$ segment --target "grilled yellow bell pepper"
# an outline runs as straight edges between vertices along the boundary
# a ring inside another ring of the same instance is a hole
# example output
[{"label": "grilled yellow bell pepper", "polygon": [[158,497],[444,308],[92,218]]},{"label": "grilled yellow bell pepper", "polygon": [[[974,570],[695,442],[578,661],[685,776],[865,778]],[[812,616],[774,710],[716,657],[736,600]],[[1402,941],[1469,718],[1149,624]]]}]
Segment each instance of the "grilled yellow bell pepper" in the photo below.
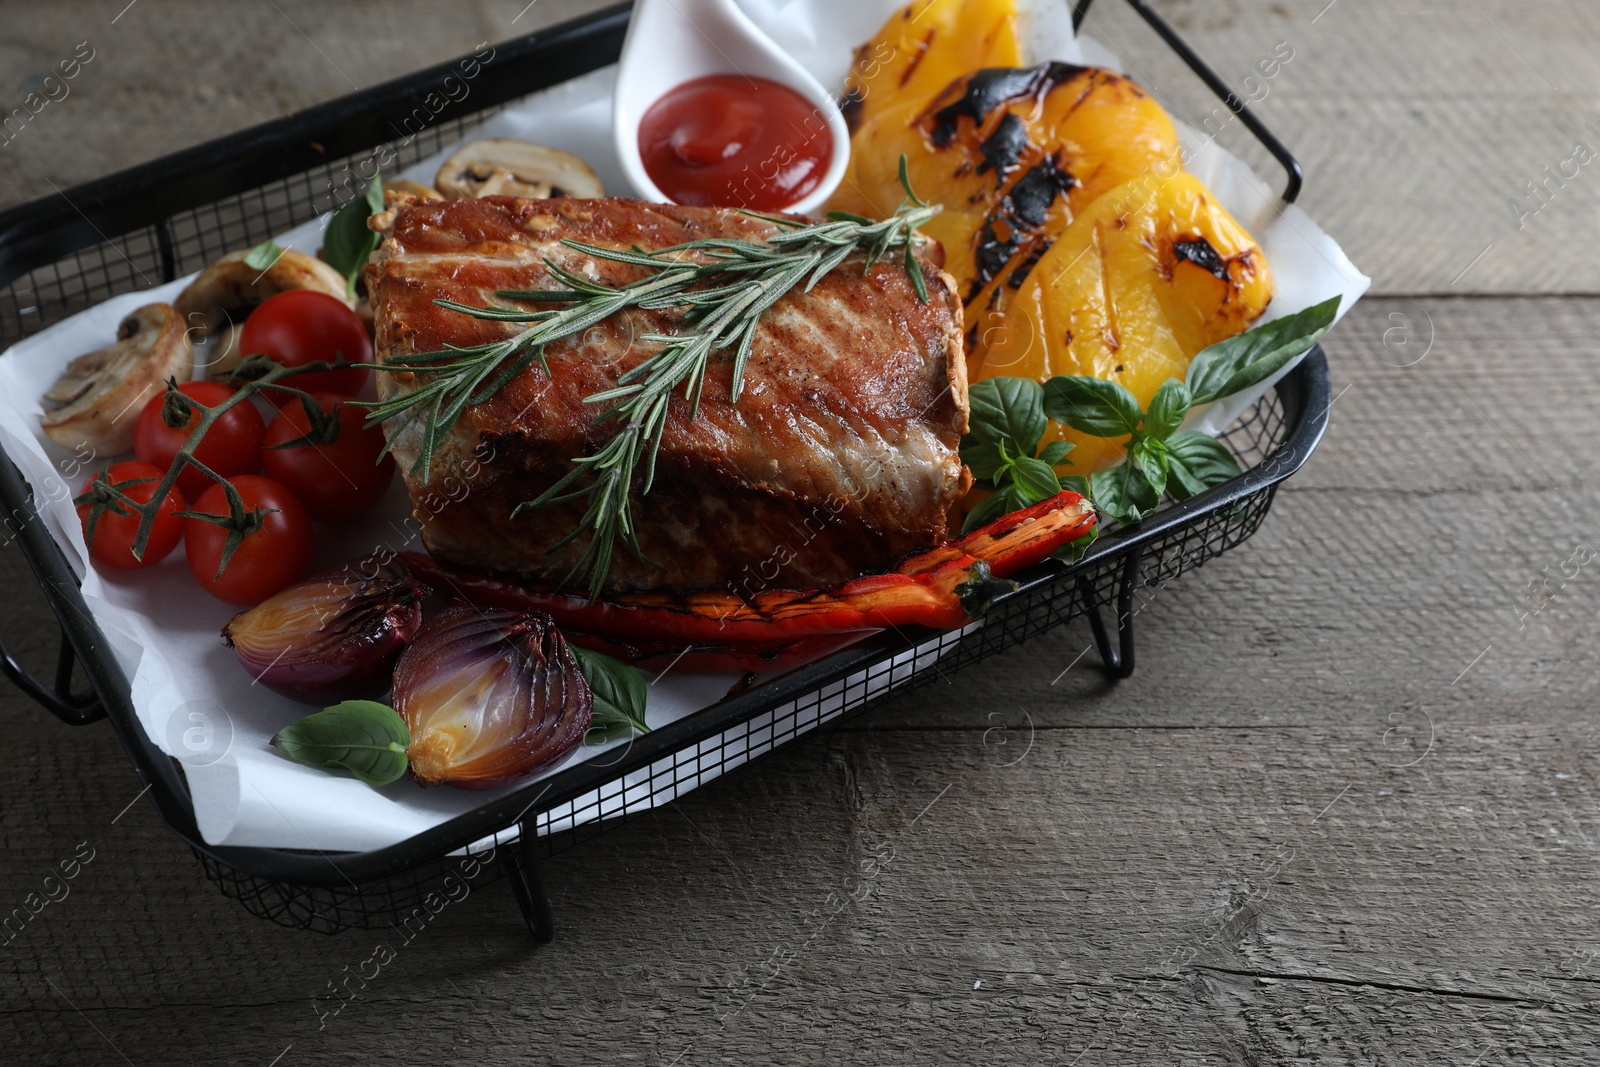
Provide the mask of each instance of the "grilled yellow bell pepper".
[{"label": "grilled yellow bell pepper", "polygon": [[[1165,379],[1184,376],[1189,362],[1201,349],[1242,331],[1262,313],[1271,295],[1271,280],[1263,250],[1196,178],[1184,172],[1151,173],[1122,185],[1094,202],[1056,240],[1015,294],[1000,322],[984,330],[968,359],[971,380],[1004,375],[1045,379],[1057,374],[1088,375],[1121,383],[1145,406]],[[1043,440],[1064,439],[1076,446],[1062,472],[1087,474],[1120,459],[1122,441],[1091,437],[1052,423]]]},{"label": "grilled yellow bell pepper", "polygon": [[872,40],[857,48],[847,80],[843,108],[853,131],[894,103],[929,100],[957,78],[986,67],[1019,67],[1022,53],[1017,31],[1017,12],[1013,0],[918,0],[897,10]]},{"label": "grilled yellow bell pepper", "polygon": [[1124,182],[1163,165],[1175,166],[1178,153],[1175,129],[1166,112],[1135,84],[1110,71],[1053,63],[1030,69],[989,68],[959,77],[930,100],[901,99],[876,111],[852,136],[853,183],[831,206],[853,206],[863,214],[884,218],[903,198],[897,167],[904,154],[911,184],[920,197],[943,204],[945,210],[921,229],[944,245],[946,270],[954,277],[965,306],[969,345],[982,327],[997,321],[1008,295],[1020,284],[1051,242],[1091,201]]},{"label": "grilled yellow bell pepper", "polygon": [[[915,193],[945,207],[922,231],[940,242],[964,303],[970,380],[1000,375],[1085,374],[1120,381],[1145,405],[1167,377],[1181,376],[1198,350],[1248,328],[1270,300],[1271,280],[1262,250],[1196,179],[1182,172],[1176,132],[1167,112],[1137,85],[1113,72],[1054,63],[1023,70],[1014,0],[920,0],[898,10],[857,54],[847,83],[846,110],[853,131],[849,171],[829,207],[881,218],[891,214],[904,196],[897,167],[904,156]],[[1092,438],[1052,425],[1044,440],[1066,439],[1077,445],[1062,473],[1088,473],[1118,459],[1122,442]]]}]

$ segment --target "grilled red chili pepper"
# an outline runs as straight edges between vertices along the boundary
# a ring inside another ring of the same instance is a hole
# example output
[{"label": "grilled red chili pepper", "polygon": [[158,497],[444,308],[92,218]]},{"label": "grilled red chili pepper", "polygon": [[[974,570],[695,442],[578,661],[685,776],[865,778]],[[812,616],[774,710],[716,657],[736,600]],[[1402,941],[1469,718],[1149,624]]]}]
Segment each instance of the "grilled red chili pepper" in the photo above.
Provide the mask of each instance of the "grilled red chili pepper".
[{"label": "grilled red chili pepper", "polygon": [[[479,606],[541,611],[551,614],[563,630],[634,648],[648,660],[687,647],[681,669],[772,669],[822,655],[824,642],[802,640],[856,635],[853,640],[882,629],[907,625],[941,629],[959,628],[982,614],[994,596],[1015,586],[1004,579],[1034,565],[1064,545],[1088,534],[1096,521],[1092,507],[1076,493],[1064,491],[1046,501],[1005,516],[961,538],[907,559],[895,572],[861,577],[824,590],[769,589],[746,599],[720,591],[618,594],[591,602],[580,596],[457,571],[418,553],[407,557],[420,580]],[[829,652],[849,642],[827,642]]]}]

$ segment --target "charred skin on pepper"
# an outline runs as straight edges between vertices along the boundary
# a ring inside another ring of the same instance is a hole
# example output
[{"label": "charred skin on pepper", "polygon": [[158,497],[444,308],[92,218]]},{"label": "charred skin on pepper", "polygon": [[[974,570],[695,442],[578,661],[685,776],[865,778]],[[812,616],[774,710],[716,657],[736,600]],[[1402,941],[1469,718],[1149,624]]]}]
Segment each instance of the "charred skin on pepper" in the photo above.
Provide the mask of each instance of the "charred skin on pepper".
[{"label": "charred skin on pepper", "polygon": [[946,269],[955,278],[965,306],[963,332],[975,340],[981,323],[996,320],[1050,243],[1098,196],[1124,182],[1158,169],[1178,156],[1177,132],[1165,111],[1138,86],[1114,72],[1056,62],[1029,68],[993,65],[970,67],[928,96],[886,87],[887,98],[868,99],[864,117],[852,137],[852,174],[830,205],[873,215],[892,209],[898,201],[897,176],[884,162],[906,155],[911,181],[921,194],[945,204],[945,211],[921,228],[946,247]]}]

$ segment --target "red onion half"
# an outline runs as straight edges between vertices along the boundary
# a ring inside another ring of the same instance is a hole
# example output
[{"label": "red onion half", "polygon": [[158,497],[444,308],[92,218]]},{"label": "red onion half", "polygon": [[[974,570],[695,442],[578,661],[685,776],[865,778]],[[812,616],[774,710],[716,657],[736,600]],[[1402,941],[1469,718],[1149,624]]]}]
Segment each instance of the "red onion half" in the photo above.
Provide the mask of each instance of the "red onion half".
[{"label": "red onion half", "polygon": [[561,761],[581,744],[592,722],[592,691],[565,639],[548,615],[457,606],[444,611],[426,623],[395,666],[392,703],[412,733],[408,756],[413,776],[425,784],[444,782],[463,788],[488,788],[517,782]]},{"label": "red onion half", "polygon": [[241,665],[265,687],[296,700],[322,705],[384,691],[398,656],[422,625],[422,602],[429,590],[413,579],[401,563],[381,564],[372,556],[292,584],[258,605],[235,616],[221,631],[225,642],[232,647]]}]

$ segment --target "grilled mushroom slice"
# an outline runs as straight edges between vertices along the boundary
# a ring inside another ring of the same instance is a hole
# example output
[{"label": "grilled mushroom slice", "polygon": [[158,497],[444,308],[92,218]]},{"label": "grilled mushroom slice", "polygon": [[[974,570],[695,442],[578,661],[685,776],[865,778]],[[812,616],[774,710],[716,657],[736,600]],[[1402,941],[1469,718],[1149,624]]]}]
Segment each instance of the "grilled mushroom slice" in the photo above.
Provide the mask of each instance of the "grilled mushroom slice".
[{"label": "grilled mushroom slice", "polygon": [[603,186],[595,173],[583,160],[566,152],[516,139],[488,139],[469,143],[459,149],[442,164],[435,181],[436,188],[448,200],[498,196],[512,196],[536,199],[559,197],[597,198],[604,196]]},{"label": "grilled mushroom slice", "polygon": [[50,439],[72,450],[87,444],[96,456],[109,457],[131,451],[137,417],[148,398],[160,392],[169,378],[182,382],[192,377],[191,342],[182,319],[172,305],[157,303],[141,307],[120,322],[114,345],[74,358],[43,399],[65,405],[41,416],[41,428]]},{"label": "grilled mushroom slice", "polygon": [[441,200],[445,198],[434,189],[420,183],[404,179],[397,179],[384,182],[383,188],[386,204],[390,193],[408,193],[422,200]]},{"label": "grilled mushroom slice", "polygon": [[236,323],[219,330],[213,331],[205,348],[197,350],[197,362],[205,371],[205,377],[215,379],[235,368],[244,360],[241,344],[243,323]]},{"label": "grilled mushroom slice", "polygon": [[245,263],[248,250],[232,253],[207,266],[179,295],[173,304],[184,322],[202,338],[221,326],[242,323],[249,311],[276,293],[293,289],[311,289],[327,293],[349,306],[354,304],[347,296],[346,281],[333,267],[311,256],[291,250],[285,250],[265,272]]}]

